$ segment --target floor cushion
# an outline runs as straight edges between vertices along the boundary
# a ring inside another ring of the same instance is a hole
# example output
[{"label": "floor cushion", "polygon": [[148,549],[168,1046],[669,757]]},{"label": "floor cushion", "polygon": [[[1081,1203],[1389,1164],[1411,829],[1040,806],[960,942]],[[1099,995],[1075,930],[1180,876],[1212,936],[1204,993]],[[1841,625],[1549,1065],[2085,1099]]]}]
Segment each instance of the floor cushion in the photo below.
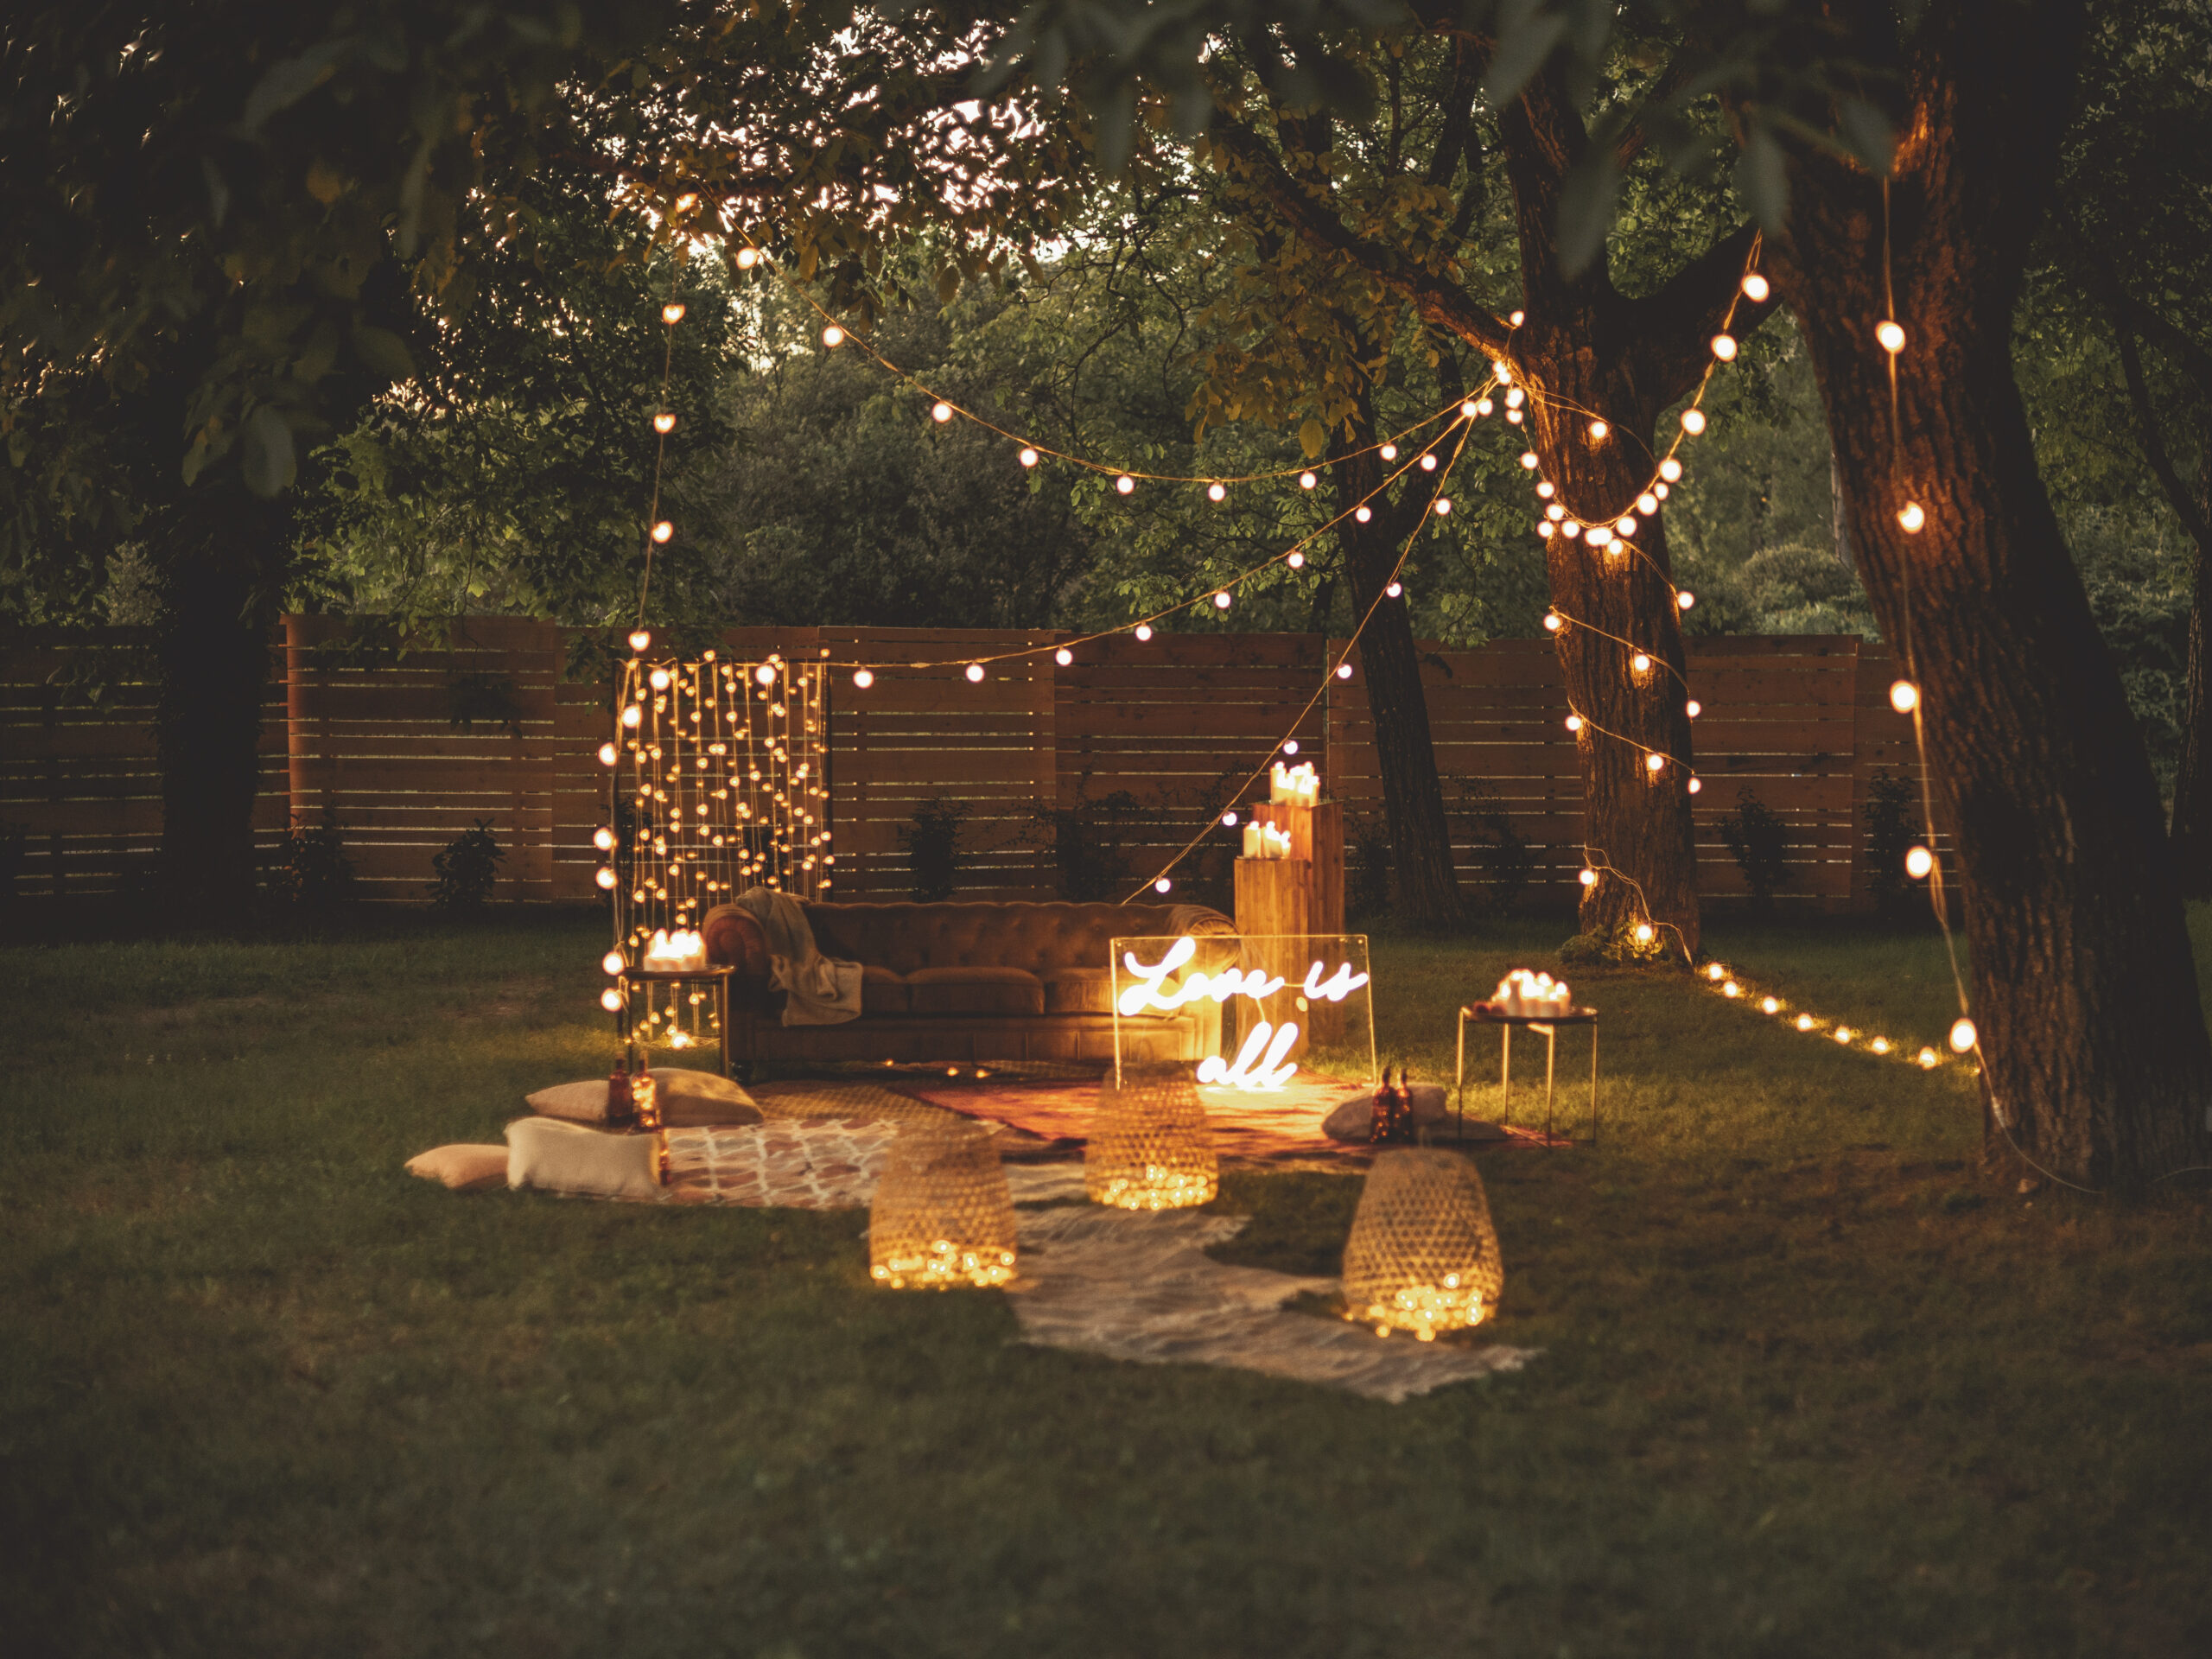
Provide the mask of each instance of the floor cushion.
[{"label": "floor cushion", "polygon": [[518,1118],[506,1127],[509,1152],[508,1182],[511,1187],[597,1196],[656,1199],[664,1195],[659,1178],[660,1135],[653,1134],[619,1134],[546,1116]]},{"label": "floor cushion", "polygon": [[1045,1012],[1045,988],[1036,976],[1015,968],[972,966],[918,969],[906,976],[911,1013],[917,1014],[952,1014],[1021,1017],[1040,1015]]},{"label": "floor cushion", "polygon": [[[677,1126],[753,1123],[763,1120],[758,1107],[741,1086],[715,1073],[683,1068],[656,1068],[652,1071],[664,1123]],[[539,1090],[526,1097],[525,1103],[538,1116],[593,1126],[604,1124],[607,1094],[607,1079],[597,1078]]]},{"label": "floor cushion", "polygon": [[404,1167],[410,1173],[423,1179],[435,1180],[455,1191],[472,1191],[507,1185],[509,1175],[509,1148],[505,1146],[454,1144],[433,1148],[409,1160]]}]

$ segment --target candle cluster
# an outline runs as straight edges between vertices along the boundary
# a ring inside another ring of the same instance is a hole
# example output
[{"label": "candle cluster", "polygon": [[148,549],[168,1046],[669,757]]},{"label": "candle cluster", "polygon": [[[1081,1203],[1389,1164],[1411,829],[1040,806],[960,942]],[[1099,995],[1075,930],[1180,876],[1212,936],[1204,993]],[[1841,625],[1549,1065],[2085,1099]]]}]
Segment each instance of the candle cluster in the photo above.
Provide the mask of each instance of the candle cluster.
[{"label": "candle cluster", "polygon": [[666,929],[657,929],[645,947],[642,966],[648,970],[683,971],[704,968],[707,956],[702,934],[679,927],[672,931]]},{"label": "candle cluster", "polygon": [[1480,1290],[1461,1283],[1461,1274],[1446,1274],[1441,1284],[1418,1284],[1398,1288],[1388,1302],[1373,1302],[1354,1314],[1373,1323],[1376,1336],[1387,1338],[1394,1328],[1409,1331],[1421,1342],[1433,1342],[1438,1331],[1466,1328],[1481,1323],[1486,1313]]},{"label": "candle cluster", "polygon": [[1243,828],[1243,856],[1249,859],[1286,859],[1291,856],[1292,836],[1289,831],[1270,823],[1247,822]]},{"label": "candle cluster", "polygon": [[892,1255],[871,1267],[873,1279],[893,1288],[916,1287],[945,1289],[961,1284],[990,1288],[1005,1285],[1014,1277],[1014,1254],[1001,1249],[936,1240],[926,1252]]},{"label": "candle cluster", "polygon": [[1318,804],[1319,779],[1314,766],[1309,761],[1292,766],[1278,760],[1272,766],[1269,801],[1271,804],[1289,804],[1311,807]]},{"label": "candle cluster", "polygon": [[1564,982],[1556,982],[1548,975],[1516,969],[1500,982],[1489,1006],[1496,1013],[1518,1017],[1561,1017],[1573,1013],[1570,987]]}]

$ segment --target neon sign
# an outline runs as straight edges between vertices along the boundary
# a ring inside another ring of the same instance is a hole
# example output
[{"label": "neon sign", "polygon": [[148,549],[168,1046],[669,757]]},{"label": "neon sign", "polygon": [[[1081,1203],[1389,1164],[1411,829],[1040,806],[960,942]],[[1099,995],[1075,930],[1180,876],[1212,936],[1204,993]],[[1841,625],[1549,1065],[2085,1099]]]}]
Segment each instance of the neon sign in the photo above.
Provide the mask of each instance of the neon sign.
[{"label": "neon sign", "polygon": [[[1135,982],[1120,993],[1117,1007],[1125,1017],[1147,1011],[1171,1012],[1205,998],[1221,1005],[1237,995],[1260,1001],[1285,989],[1287,981],[1261,969],[1227,969],[1219,973],[1192,972],[1173,987],[1165,982],[1195,957],[1198,940],[1188,936],[1177,942],[1157,964],[1140,963],[1134,952],[1123,952],[1123,967]],[[1233,1063],[1211,1056],[1198,1063],[1198,1080],[1255,1091],[1278,1090],[1298,1071],[1296,1065],[1286,1058],[1300,1036],[1300,1027],[1287,1020],[1278,1026],[1263,1020],[1255,1023],[1245,1038]],[[1325,963],[1313,961],[1298,988],[1305,1001],[1338,1002],[1370,982],[1370,976],[1342,963],[1325,979]]]}]

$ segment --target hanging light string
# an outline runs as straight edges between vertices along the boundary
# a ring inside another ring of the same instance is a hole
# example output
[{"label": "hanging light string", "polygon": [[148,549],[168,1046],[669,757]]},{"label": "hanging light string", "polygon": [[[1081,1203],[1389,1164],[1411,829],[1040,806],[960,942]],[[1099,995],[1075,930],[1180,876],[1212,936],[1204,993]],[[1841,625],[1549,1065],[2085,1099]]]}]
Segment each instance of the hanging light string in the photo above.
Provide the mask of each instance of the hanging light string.
[{"label": "hanging light string", "polygon": [[[1295,732],[1337,680],[1350,677],[1350,657],[1384,601],[1401,597],[1402,572],[1415,540],[1432,518],[1449,516],[1450,499],[1442,493],[1471,434],[1471,419],[1462,426],[1451,456],[1439,469],[1434,493],[1404,541],[1389,578],[1365,610],[1342,647],[1328,664],[1319,684],[1291,721],[1288,729],[1231,794],[1238,799],[1266,774],[1278,754],[1296,753]],[[1211,815],[1205,823],[1151,877],[1119,902],[1127,905],[1149,891],[1169,892],[1172,873],[1225,819]]]},{"label": "hanging light string", "polygon": [[673,429],[677,417],[670,404],[675,331],[685,313],[685,305],[675,296],[682,267],[677,264],[676,278],[672,278],[670,298],[660,309],[665,335],[664,369],[658,408],[652,420],[657,441],[643,568],[639,598],[637,626],[641,631],[645,626],[654,548],[670,539],[674,526],[660,518],[659,502],[668,435]]}]

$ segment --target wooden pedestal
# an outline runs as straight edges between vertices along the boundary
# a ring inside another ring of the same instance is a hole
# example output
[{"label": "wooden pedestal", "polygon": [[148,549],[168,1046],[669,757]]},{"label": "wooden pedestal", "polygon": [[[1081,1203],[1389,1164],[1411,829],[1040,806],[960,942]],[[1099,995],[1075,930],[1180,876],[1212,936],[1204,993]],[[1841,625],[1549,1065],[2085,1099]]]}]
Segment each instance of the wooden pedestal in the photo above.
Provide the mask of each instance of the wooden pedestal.
[{"label": "wooden pedestal", "polygon": [[[1290,858],[1278,861],[1238,861],[1237,919],[1240,933],[1270,931],[1336,934],[1344,931],[1344,874],[1342,810],[1339,803],[1326,802],[1310,808],[1287,804],[1257,803],[1249,810],[1253,821],[1287,830],[1292,840]],[[1246,919],[1243,870],[1245,864],[1304,865],[1311,868],[1306,901],[1300,918],[1293,925],[1262,928]]]}]

